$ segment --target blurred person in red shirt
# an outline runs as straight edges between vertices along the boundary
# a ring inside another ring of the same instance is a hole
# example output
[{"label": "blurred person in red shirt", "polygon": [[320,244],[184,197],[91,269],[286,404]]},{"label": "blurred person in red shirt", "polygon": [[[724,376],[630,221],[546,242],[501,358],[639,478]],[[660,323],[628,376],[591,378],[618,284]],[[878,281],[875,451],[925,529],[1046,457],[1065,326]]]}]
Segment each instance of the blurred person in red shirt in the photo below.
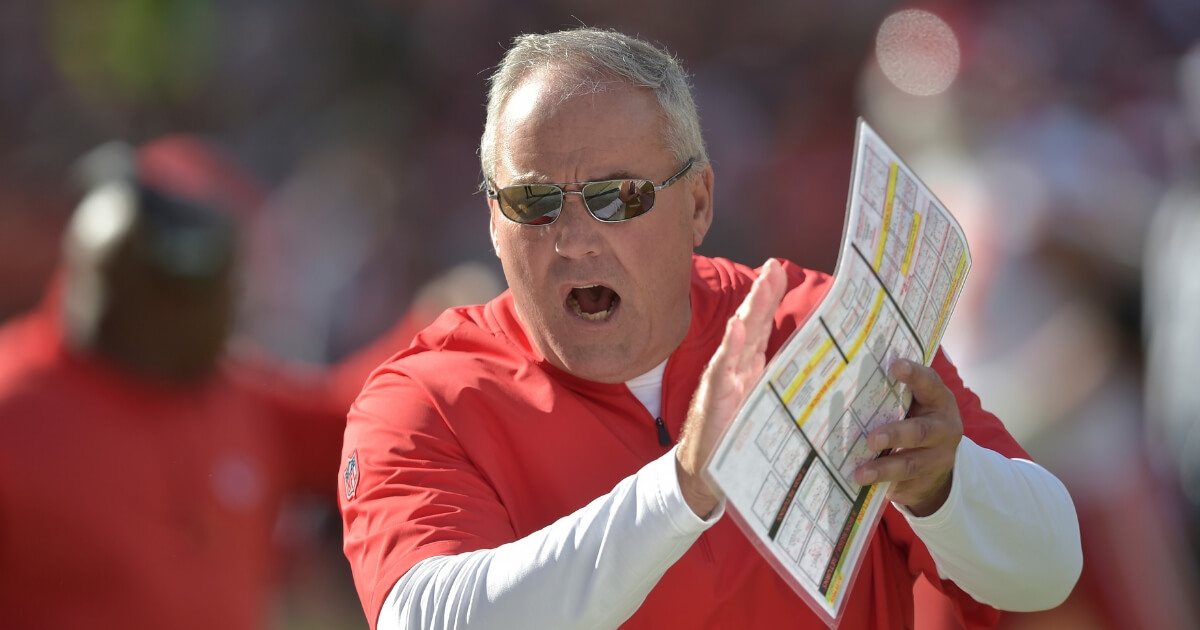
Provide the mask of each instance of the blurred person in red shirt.
[{"label": "blurred person in red shirt", "polygon": [[279,550],[273,535],[285,498],[309,491],[325,501],[332,497],[346,411],[367,373],[394,351],[402,349],[448,297],[445,291],[428,290],[388,334],[333,369],[293,366],[228,351],[237,287],[237,225],[230,215],[193,200],[205,197],[199,188],[182,188],[188,199],[170,194],[128,170],[130,151],[114,170],[111,150],[97,179],[78,206],[65,232],[61,269],[39,308],[0,327],[0,619],[6,628],[263,628],[270,624]]}]

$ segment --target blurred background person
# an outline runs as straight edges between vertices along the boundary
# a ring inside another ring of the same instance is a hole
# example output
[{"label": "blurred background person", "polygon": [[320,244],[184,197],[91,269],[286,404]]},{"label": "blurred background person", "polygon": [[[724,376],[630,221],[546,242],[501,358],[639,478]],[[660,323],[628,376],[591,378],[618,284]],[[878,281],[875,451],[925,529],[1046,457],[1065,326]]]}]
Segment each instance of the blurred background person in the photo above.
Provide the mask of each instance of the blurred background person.
[{"label": "blurred background person", "polygon": [[1196,566],[1200,568],[1200,391],[1195,382],[1200,370],[1200,43],[1179,60],[1178,73],[1180,108],[1175,128],[1176,160],[1169,186],[1153,218],[1145,249],[1144,289],[1145,309],[1144,329],[1147,351],[1147,438],[1169,493],[1181,498],[1179,520]]},{"label": "blurred background person", "polygon": [[[0,434],[0,486],[0,617],[15,627],[260,627],[267,621],[272,564],[271,532],[285,492],[302,487],[331,493],[329,471],[335,464],[340,405],[277,409],[242,385],[241,378],[219,364],[232,320],[236,233],[228,218],[129,180],[115,179],[94,187],[81,203],[65,233],[63,274],[40,310],[7,325],[0,335]],[[315,387],[296,387],[300,398],[318,402]]]},{"label": "blurred background person", "polygon": [[227,352],[238,296],[238,231],[231,215],[173,195],[146,183],[132,149],[113,143],[90,155],[81,165],[89,187],[65,230],[61,270],[37,310],[0,326],[0,619],[5,627],[36,628],[262,628],[274,625],[281,517],[286,498],[306,491],[331,508],[345,414],[365,375],[386,356],[404,347],[413,334],[453,299],[470,299],[474,271],[460,268],[426,289],[410,314],[379,340],[332,371],[266,361],[263,355]]}]

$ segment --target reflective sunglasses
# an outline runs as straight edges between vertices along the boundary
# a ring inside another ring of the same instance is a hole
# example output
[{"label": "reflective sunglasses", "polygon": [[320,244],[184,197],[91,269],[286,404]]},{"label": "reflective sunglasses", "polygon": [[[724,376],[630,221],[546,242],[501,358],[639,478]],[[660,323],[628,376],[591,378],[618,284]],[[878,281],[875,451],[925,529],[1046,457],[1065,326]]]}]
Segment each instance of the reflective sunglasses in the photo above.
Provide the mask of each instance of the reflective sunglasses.
[{"label": "reflective sunglasses", "polygon": [[[645,179],[621,179],[563,184],[521,184],[506,186],[494,191],[489,184],[487,191],[487,197],[498,200],[501,212],[508,219],[519,224],[539,226],[552,224],[561,215],[566,194],[580,194],[589,213],[599,221],[616,223],[629,220],[649,212],[654,206],[657,192],[668,187],[683,177],[694,164],[694,160],[689,160],[682,169],[659,185]],[[580,190],[563,190],[567,186],[580,186]]]}]

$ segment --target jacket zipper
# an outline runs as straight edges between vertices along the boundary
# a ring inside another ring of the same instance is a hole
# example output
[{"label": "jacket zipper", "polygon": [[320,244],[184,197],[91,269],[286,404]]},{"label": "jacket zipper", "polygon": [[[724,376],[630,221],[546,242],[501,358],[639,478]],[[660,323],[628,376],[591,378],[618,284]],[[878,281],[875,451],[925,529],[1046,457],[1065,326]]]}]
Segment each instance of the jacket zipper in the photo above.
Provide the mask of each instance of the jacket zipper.
[{"label": "jacket zipper", "polygon": [[663,420],[660,416],[655,418],[655,423],[657,431],[659,446],[668,447],[672,445],[672,440]]}]

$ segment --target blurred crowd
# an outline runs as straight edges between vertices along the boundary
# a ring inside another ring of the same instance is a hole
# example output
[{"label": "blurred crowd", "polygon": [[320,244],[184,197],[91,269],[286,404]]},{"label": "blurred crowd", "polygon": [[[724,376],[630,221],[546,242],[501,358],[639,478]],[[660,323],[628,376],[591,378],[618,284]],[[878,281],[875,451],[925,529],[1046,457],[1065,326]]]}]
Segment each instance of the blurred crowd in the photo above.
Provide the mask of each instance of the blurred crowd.
[{"label": "blurred crowd", "polygon": [[[5,0],[0,3],[0,322],[37,304],[58,264],[61,236],[81,193],[73,181],[81,155],[106,141],[173,141],[157,163],[179,178],[218,155],[232,213],[245,237],[236,331],[273,357],[327,366],[354,354],[401,320],[426,282],[462,262],[499,272],[488,238],[477,156],[488,72],[515,34],[581,24],[612,27],[662,43],[693,72],[699,110],[716,172],[716,220],[702,251],[755,265],[772,255],[832,273],[837,262],[857,117],[862,116],[899,152],[961,222],[972,248],[973,267],[944,344],[967,382],[1034,456],[1069,485],[1084,527],[1085,574],[1071,599],[1056,612],[1006,617],[1006,627],[1150,628],[1197,627],[1200,459],[1198,391],[1187,384],[1200,353],[1198,265],[1200,178],[1200,3],[1191,0],[772,1],[509,0],[501,3],[436,0]],[[313,541],[290,558],[278,606],[278,628],[364,627],[333,530],[316,509],[288,514]],[[920,620],[930,628],[945,625],[931,606]]]}]

